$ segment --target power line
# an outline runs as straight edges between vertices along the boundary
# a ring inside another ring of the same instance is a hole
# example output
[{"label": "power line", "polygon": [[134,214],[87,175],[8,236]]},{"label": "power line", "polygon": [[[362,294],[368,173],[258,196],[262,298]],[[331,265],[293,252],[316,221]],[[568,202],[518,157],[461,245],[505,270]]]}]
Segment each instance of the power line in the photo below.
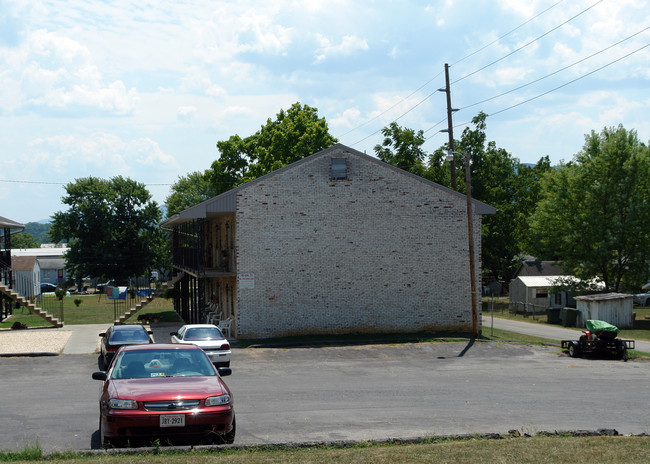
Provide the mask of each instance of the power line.
[{"label": "power line", "polygon": [[[342,138],[349,134],[374,121],[392,110],[402,103],[406,101],[422,89],[427,86],[441,75],[443,71],[441,71],[410,94],[376,116],[349,130],[338,137],[338,139]],[[480,52],[508,36],[527,24],[533,21],[564,1],[565,0],[559,0],[559,1],[518,26],[511,30],[494,41],[478,49],[455,62],[452,66],[459,63],[472,56]],[[401,115],[391,122],[395,122],[400,119],[432,96],[436,92],[432,92],[426,97],[405,113]],[[358,144],[379,133],[382,129],[379,129],[368,136],[350,145],[352,146]]]},{"label": "power line", "polygon": [[459,108],[459,111],[490,101],[529,86],[561,72],[583,62],[596,56],[640,34],[650,29],[650,26],[633,34],[601,50],[553,72],[537,79],[502,93],[475,103]]},{"label": "power line", "polygon": [[357,130],[375,120],[379,118],[393,109],[402,103],[428,85],[434,80],[440,76],[441,72],[439,73],[417,89],[409,94],[408,96],[402,99],[378,115],[351,129],[343,134],[336,138],[341,138]]},{"label": "power line", "polygon": [[[431,96],[437,92],[438,91],[434,91],[425,98],[420,101],[415,105],[412,107],[407,111],[395,119],[390,123],[395,122],[396,122],[400,119],[408,114],[415,109],[420,105],[426,101]],[[360,140],[356,142],[355,142],[351,145],[353,146],[362,142],[375,135],[383,130],[383,128],[381,128]]]},{"label": "power line", "polygon": [[543,38],[576,18],[580,16],[604,1],[605,0],[600,0],[593,4],[567,20],[541,35],[536,38],[517,48],[511,52],[484,66],[468,74],[451,83],[453,84],[457,83],[479,72],[484,70],[489,67],[509,57]]},{"label": "power line", "polygon": [[[0,179],[0,182],[8,183],[29,184],[33,184],[56,185],[66,185],[71,182],[58,182],[38,181],[14,180]],[[144,183],[145,186],[170,186],[175,184],[169,183]]]},{"label": "power line", "polygon": [[650,46],[650,44],[646,44],[638,49],[623,56],[592,71],[584,75],[563,84],[543,93],[523,101],[511,106],[490,114],[487,116],[492,116],[496,115],[529,102],[546,95],[595,73],[620,61]]},{"label": "power line", "polygon": [[536,15],[530,19],[521,24],[510,31],[484,46],[460,59],[450,65],[453,66],[478,53],[489,47],[502,40],[522,27],[536,19],[544,14],[565,0],[561,0]]},{"label": "power line", "polygon": [[[510,106],[489,114],[486,116],[491,117],[497,115],[542,97],[578,81],[627,58],[649,47],[650,47],[650,43],[643,46],[621,57],[595,69],[583,75],[562,84],[547,91],[530,98],[522,101]],[[468,121],[453,126],[454,128],[466,126],[472,122]],[[441,131],[438,132],[424,140],[427,141]]]}]

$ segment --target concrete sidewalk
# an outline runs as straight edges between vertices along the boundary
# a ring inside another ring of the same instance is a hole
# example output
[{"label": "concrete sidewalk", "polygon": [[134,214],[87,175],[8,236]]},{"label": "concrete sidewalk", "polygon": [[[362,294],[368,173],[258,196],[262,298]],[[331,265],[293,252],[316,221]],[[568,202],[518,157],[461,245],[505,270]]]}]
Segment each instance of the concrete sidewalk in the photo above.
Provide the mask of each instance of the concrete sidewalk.
[{"label": "concrete sidewalk", "polygon": [[112,324],[88,324],[84,325],[68,325],[64,326],[65,329],[71,332],[71,334],[63,350],[62,354],[89,354],[98,352],[99,348],[99,334],[105,331]]},{"label": "concrete sidewalk", "polygon": [[[577,340],[581,334],[580,330],[565,328],[561,326],[555,326],[544,324],[515,321],[507,319],[503,319],[494,317],[494,328],[548,339],[557,340],[559,345],[560,340]],[[636,350],[648,353],[650,353],[650,342],[636,340],[635,343]],[[484,333],[489,333],[491,325],[491,316],[484,315],[482,321],[482,329]]]},{"label": "concrete sidewalk", "polygon": [[[99,334],[106,331],[112,324],[106,323],[104,324],[66,325],[62,328],[37,328],[21,330],[14,330],[6,329],[0,330],[0,357],[42,356],[64,354],[99,354],[100,340]],[[170,332],[178,330],[183,323],[168,323],[152,324],[148,327],[152,330],[155,342],[162,343],[170,341]]]}]

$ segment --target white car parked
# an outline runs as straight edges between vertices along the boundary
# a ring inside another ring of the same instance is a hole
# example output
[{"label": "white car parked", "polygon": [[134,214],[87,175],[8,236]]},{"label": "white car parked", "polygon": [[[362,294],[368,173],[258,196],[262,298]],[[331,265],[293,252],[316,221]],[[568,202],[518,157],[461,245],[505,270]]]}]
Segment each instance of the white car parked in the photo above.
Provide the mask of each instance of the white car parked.
[{"label": "white car parked", "polygon": [[218,327],[212,324],[188,324],[183,326],[176,332],[171,332],[171,343],[186,344],[193,344],[198,346],[203,349],[213,363],[218,367],[229,367],[230,363],[231,351],[229,342],[225,338]]},{"label": "white car parked", "polygon": [[634,295],[633,301],[635,305],[644,306],[650,306],[650,290],[649,292],[637,294]]}]

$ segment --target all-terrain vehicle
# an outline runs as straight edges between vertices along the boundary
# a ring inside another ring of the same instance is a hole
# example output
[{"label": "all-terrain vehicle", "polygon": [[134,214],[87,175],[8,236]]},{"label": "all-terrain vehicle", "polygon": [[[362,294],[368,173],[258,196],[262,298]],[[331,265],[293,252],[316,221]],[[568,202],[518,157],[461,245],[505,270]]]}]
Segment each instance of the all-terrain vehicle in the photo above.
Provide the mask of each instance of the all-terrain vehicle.
[{"label": "all-terrain vehicle", "polygon": [[635,349],[635,344],[634,340],[627,340],[616,338],[621,331],[617,327],[604,321],[596,320],[588,320],[586,323],[586,329],[578,340],[561,340],[561,347],[568,350],[569,356],[574,357],[580,356],[583,353],[610,353],[616,355],[617,358],[624,359],[628,349]]}]

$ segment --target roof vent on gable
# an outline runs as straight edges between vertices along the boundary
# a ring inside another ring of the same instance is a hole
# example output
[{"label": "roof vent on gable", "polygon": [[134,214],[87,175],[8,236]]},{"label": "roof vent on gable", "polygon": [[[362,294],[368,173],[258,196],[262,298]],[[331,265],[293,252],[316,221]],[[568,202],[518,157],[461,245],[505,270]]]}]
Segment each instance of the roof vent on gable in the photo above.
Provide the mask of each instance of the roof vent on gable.
[{"label": "roof vent on gable", "polygon": [[336,180],[347,179],[347,166],[346,159],[342,158],[332,158],[331,161],[331,179]]}]

